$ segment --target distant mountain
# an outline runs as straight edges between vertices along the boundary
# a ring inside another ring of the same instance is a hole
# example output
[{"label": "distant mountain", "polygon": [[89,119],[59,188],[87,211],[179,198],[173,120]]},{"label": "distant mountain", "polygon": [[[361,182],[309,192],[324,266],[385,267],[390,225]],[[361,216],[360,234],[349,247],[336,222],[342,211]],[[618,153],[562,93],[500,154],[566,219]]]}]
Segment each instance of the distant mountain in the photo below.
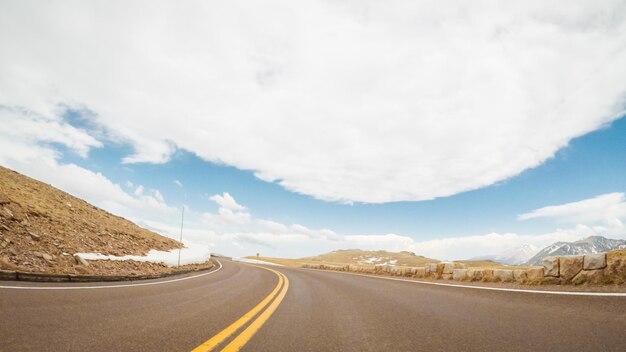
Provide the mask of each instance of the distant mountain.
[{"label": "distant mountain", "polygon": [[524,244],[524,245],[510,249],[498,254],[471,258],[471,260],[489,260],[500,263],[504,264],[513,265],[519,265],[525,263],[539,251],[539,248],[533,245],[528,244]]},{"label": "distant mountain", "polygon": [[573,242],[557,242],[544,248],[526,262],[527,265],[541,265],[545,257],[567,255],[578,255],[604,252],[616,249],[626,249],[626,240],[608,239],[602,236],[591,236],[581,240]]}]

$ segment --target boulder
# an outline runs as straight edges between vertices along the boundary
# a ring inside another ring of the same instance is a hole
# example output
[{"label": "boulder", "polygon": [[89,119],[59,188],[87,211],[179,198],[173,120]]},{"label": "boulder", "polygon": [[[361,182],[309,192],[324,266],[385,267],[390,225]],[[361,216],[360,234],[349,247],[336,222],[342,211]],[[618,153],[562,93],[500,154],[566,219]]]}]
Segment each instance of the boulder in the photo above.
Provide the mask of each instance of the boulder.
[{"label": "boulder", "polygon": [[514,280],[514,277],[513,270],[503,269],[495,269],[494,268],[493,273],[494,278],[503,282],[509,282]]},{"label": "boulder", "polygon": [[453,270],[455,269],[455,264],[453,263],[443,263],[442,275],[443,274],[453,274]]},{"label": "boulder", "polygon": [[10,261],[7,257],[0,257],[0,269],[9,270],[17,270],[17,266]]},{"label": "boulder", "polygon": [[600,253],[596,254],[588,254],[584,256],[583,265],[583,269],[586,270],[591,270],[602,269],[606,267],[606,253]]},{"label": "boulder", "polygon": [[559,276],[563,279],[568,281],[575,277],[583,268],[583,256],[560,256],[559,259]]},{"label": "boulder", "polygon": [[444,269],[446,265],[446,263],[437,263],[436,266],[436,271],[437,277],[441,277],[441,276],[443,273]]},{"label": "boulder", "polygon": [[415,277],[418,278],[424,278],[426,275],[426,268],[424,267],[417,267],[415,273]]},{"label": "boulder", "polygon": [[29,236],[30,236],[33,241],[39,241],[41,237],[38,235],[30,231],[28,231]]},{"label": "boulder", "polygon": [[453,272],[453,280],[458,281],[462,281],[467,279],[468,277],[468,269],[454,269]]},{"label": "boulder", "polygon": [[484,270],[482,269],[467,269],[467,274],[466,272],[467,278],[471,281],[479,281],[483,279],[484,277]]},{"label": "boulder", "polygon": [[611,284],[611,278],[605,274],[604,270],[600,269],[595,270],[582,270],[571,280],[573,284],[577,285],[586,284]]},{"label": "boulder", "polygon": [[609,275],[614,283],[620,284],[626,282],[626,248],[621,250],[617,250],[611,251],[607,253],[607,267],[603,270],[605,270],[605,274]]},{"label": "boulder", "polygon": [[425,265],[425,277],[437,277],[437,264],[435,263],[430,263]]},{"label": "boulder", "polygon": [[542,279],[543,279],[544,275],[544,268],[531,268],[526,270],[526,278],[531,280]]},{"label": "boulder", "polygon": [[544,272],[544,276],[557,277],[559,276],[559,257],[546,257],[543,261]]},{"label": "boulder", "polygon": [[441,277],[442,279],[447,280],[452,280],[453,276],[453,274],[442,274]]},{"label": "boulder", "polygon": [[527,278],[527,274],[526,270],[518,269],[514,270],[513,271],[513,276],[515,281],[521,281]]},{"label": "boulder", "polygon": [[85,259],[78,255],[74,255],[74,257],[76,261],[77,264],[84,266],[89,266],[89,264]]},{"label": "boulder", "polygon": [[13,213],[8,209],[9,208],[3,207],[3,211],[7,218],[8,217],[10,219],[14,218],[14,217]]},{"label": "boulder", "polygon": [[492,281],[495,279],[494,270],[495,269],[483,269],[483,280],[486,281]]}]

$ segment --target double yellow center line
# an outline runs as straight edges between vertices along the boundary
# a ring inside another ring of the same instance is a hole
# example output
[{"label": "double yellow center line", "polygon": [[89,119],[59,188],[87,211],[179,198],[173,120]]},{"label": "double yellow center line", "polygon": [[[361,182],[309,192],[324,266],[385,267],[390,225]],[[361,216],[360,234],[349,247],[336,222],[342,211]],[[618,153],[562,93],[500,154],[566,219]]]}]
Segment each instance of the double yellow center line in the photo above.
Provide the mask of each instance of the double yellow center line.
[{"label": "double yellow center line", "polygon": [[275,311],[284,298],[289,286],[289,281],[285,275],[275,270],[266,267],[256,266],[274,273],[279,277],[279,282],[272,292],[257,305],[232,324],[196,348],[191,352],[200,352],[211,351],[239,330],[258,314],[259,312],[263,311],[260,315],[227,345],[220,351],[227,352],[239,351],[254,335]]}]

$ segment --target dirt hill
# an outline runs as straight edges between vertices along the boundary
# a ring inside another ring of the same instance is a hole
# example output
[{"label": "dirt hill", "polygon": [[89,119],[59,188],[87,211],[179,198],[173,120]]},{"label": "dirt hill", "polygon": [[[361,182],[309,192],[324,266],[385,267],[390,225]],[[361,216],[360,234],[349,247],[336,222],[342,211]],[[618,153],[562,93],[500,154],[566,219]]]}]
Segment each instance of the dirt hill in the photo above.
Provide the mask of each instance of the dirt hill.
[{"label": "dirt hill", "polygon": [[[354,265],[383,265],[387,264],[401,266],[422,266],[427,263],[432,263],[441,262],[438,260],[416,255],[414,253],[405,251],[399,252],[390,252],[381,250],[373,251],[369,251],[357,249],[349,249],[347,250],[338,250],[316,256],[296,259],[272,258],[263,257],[259,259],[287,266],[298,267],[304,264],[318,264],[322,263],[326,264],[343,265],[353,264]],[[245,258],[256,259],[256,257],[251,256]]]},{"label": "dirt hill", "polygon": [[299,260],[310,262],[318,262],[342,264],[365,264],[380,265],[389,264],[403,266],[421,266],[427,263],[432,263],[439,262],[439,260],[417,255],[411,252],[404,251],[400,252],[391,252],[379,250],[377,251],[368,251],[356,249],[351,249],[347,250],[339,250],[312,257],[303,258]]},{"label": "dirt hill", "polygon": [[87,266],[79,265],[72,255],[81,252],[98,252],[109,255],[146,255],[150,249],[169,250],[180,247],[178,242],[142,228],[127,220],[109,213],[53,187],[0,166],[0,269],[15,270],[30,272],[81,274],[113,274],[118,275],[166,272],[172,269],[160,264],[126,261],[96,261]]}]

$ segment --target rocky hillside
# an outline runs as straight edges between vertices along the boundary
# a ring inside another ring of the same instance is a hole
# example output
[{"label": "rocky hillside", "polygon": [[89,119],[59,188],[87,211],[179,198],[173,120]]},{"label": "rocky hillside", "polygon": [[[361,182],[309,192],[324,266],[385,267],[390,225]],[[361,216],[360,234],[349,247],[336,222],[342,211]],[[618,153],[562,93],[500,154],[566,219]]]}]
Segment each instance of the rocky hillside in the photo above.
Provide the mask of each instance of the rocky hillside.
[{"label": "rocky hillside", "polygon": [[602,236],[591,236],[575,242],[557,242],[543,249],[527,261],[526,265],[542,265],[544,258],[551,256],[578,255],[606,252],[618,249],[626,249],[626,240],[608,239]]},{"label": "rocky hillside", "polygon": [[57,189],[8,169],[0,167],[0,269],[50,273],[86,273],[95,274],[104,272],[118,274],[117,269],[131,273],[167,269],[159,269],[160,264],[140,263],[129,261],[120,262],[94,263],[87,267],[79,265],[72,255],[79,252],[97,252],[110,255],[146,255],[150,249],[169,250],[180,247],[178,242],[144,229],[125,219],[118,217]]},{"label": "rocky hillside", "polygon": [[439,260],[428,258],[423,256],[419,256],[411,252],[404,251],[402,252],[372,251],[368,251],[356,249],[351,249],[347,250],[339,250],[316,256],[298,259],[300,261],[313,263],[317,262],[321,263],[344,264],[357,264],[412,266],[418,266],[430,263],[439,262]]}]

